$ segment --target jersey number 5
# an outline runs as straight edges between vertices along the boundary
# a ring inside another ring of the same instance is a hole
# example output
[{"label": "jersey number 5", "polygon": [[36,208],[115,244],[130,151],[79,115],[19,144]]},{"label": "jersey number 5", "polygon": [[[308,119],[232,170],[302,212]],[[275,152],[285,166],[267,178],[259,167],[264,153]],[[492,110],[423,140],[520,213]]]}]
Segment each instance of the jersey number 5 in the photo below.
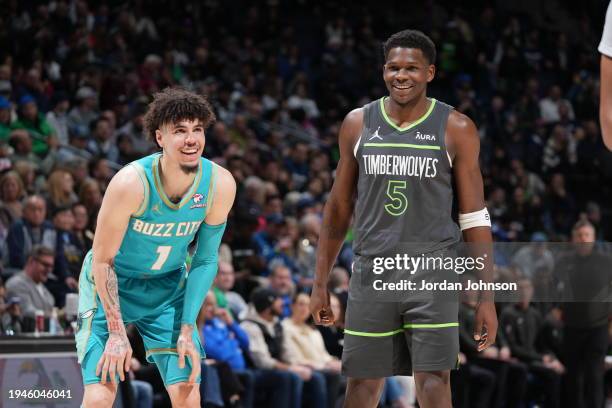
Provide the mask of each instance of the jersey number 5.
[{"label": "jersey number 5", "polygon": [[384,205],[385,209],[390,215],[395,216],[399,216],[403,214],[406,210],[408,206],[408,200],[405,194],[400,190],[405,190],[407,185],[405,180],[389,180],[386,194],[390,198],[391,202]]},{"label": "jersey number 5", "polygon": [[167,260],[171,251],[172,247],[170,246],[158,246],[157,250],[158,256],[158,257],[156,261],[151,268],[153,270],[160,270],[163,266]]}]

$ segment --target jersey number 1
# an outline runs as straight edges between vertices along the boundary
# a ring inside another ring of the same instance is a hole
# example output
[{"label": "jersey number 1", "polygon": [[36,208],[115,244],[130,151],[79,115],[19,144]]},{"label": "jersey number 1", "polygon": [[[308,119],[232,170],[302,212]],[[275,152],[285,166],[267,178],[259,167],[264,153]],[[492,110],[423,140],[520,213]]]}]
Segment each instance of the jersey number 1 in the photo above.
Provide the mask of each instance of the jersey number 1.
[{"label": "jersey number 1", "polygon": [[384,208],[390,215],[395,216],[399,216],[403,214],[406,210],[408,206],[408,200],[406,196],[402,190],[405,190],[407,185],[405,180],[389,180],[388,185],[387,191],[387,195],[392,202],[385,204]]},{"label": "jersey number 1", "polygon": [[158,256],[158,257],[156,261],[151,268],[153,270],[160,270],[163,266],[167,260],[171,251],[172,247],[170,246],[158,246],[157,250]]}]

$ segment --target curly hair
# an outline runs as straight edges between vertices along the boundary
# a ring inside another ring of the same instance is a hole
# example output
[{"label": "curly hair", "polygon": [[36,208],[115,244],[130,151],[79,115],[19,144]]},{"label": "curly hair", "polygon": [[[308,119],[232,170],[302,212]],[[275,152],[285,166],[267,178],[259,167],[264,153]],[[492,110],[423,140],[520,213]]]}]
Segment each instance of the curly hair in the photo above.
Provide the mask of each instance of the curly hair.
[{"label": "curly hair", "polygon": [[398,47],[420,49],[430,64],[435,64],[436,54],[436,50],[435,45],[431,39],[421,31],[415,30],[404,30],[391,35],[383,44],[383,51],[385,59],[386,60],[391,49]]},{"label": "curly hair", "polygon": [[146,136],[160,147],[156,140],[155,134],[158,129],[165,124],[175,124],[185,120],[200,120],[205,129],[216,120],[215,115],[211,106],[205,97],[189,91],[185,89],[176,87],[169,87],[153,95],[153,100],[149,105],[143,120],[144,129]]}]

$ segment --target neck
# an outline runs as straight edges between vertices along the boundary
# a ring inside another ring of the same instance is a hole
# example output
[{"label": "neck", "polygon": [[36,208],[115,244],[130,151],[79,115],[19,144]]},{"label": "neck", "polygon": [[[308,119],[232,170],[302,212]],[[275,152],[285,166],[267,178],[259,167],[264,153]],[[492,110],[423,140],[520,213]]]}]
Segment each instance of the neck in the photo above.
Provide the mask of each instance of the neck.
[{"label": "neck", "polygon": [[261,312],[259,316],[265,321],[272,322],[274,317],[274,316],[271,312],[267,311]]},{"label": "neck", "polygon": [[296,316],[292,316],[291,319],[294,324],[298,326],[303,325],[304,323],[304,321]]},{"label": "neck", "polygon": [[183,196],[192,185],[196,176],[197,172],[189,173],[184,172],[177,163],[171,163],[163,153],[159,161],[159,173],[163,188],[167,196],[170,197]]},{"label": "neck", "polygon": [[427,99],[425,91],[422,94],[410,101],[404,104],[399,104],[390,97],[386,98],[385,103],[385,108],[387,113],[390,117],[403,123],[416,121],[424,115],[429,107],[431,102]]}]

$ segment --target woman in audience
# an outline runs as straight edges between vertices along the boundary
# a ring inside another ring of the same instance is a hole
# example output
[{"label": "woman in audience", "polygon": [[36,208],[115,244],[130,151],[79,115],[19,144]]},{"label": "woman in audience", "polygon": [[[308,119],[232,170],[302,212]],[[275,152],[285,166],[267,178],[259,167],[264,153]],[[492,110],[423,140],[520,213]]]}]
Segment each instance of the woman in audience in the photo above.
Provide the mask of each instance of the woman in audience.
[{"label": "woman in audience", "polygon": [[77,202],[78,198],[74,191],[74,181],[72,176],[69,172],[59,169],[52,172],[49,177],[47,183],[47,193],[46,195],[48,207],[48,211],[52,212],[57,208],[71,206]]},{"label": "woman in audience", "polygon": [[320,373],[324,376],[327,390],[328,408],[334,407],[339,393],[341,364],[338,358],[330,355],[326,349],[321,333],[309,323],[310,315],[309,309],[310,297],[305,293],[298,293],[293,300],[291,317],[283,320],[284,345],[286,352],[286,359],[289,364],[298,364],[307,366]]},{"label": "woman in audience", "polygon": [[25,196],[25,190],[23,182],[18,173],[14,171],[9,171],[0,178],[0,199],[4,207],[8,209],[13,219],[14,220],[22,217],[23,205],[22,200]]}]

